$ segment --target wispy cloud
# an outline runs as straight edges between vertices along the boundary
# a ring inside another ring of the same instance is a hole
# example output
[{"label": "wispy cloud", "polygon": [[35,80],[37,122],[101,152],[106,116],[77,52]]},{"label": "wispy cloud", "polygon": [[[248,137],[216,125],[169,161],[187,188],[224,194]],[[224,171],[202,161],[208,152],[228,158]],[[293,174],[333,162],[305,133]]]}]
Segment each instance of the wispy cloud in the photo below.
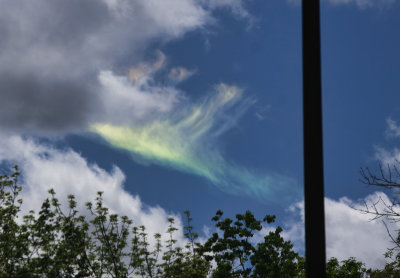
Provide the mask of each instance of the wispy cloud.
[{"label": "wispy cloud", "polygon": [[223,191],[235,194],[246,194],[255,198],[272,200],[277,196],[287,196],[287,200],[300,197],[299,190],[295,181],[290,178],[274,173],[269,173],[261,171],[257,172],[231,162],[224,158],[218,148],[217,137],[236,124],[238,119],[254,101],[252,99],[243,97],[243,92],[239,87],[220,84],[215,88],[213,93],[201,102],[194,104],[186,103],[175,108],[173,112],[162,114],[156,118],[140,123],[134,123],[123,125],[115,125],[108,123],[98,123],[91,126],[91,131],[100,135],[113,146],[131,152],[134,159],[165,166],[203,177]]},{"label": "wispy cloud", "polygon": [[[117,166],[108,172],[95,164],[91,164],[78,153],[70,149],[59,150],[50,144],[40,143],[31,139],[24,139],[19,136],[6,136],[0,135],[0,163],[18,164],[23,174],[21,181],[23,188],[22,197],[24,201],[22,208],[26,212],[31,209],[39,210],[40,206],[47,194],[47,189],[54,188],[60,201],[65,205],[67,196],[72,193],[77,197],[79,209],[83,212],[84,202],[92,200],[99,190],[104,192],[104,204],[110,208],[111,212],[132,217],[136,225],[145,225],[149,234],[160,233],[164,235],[168,227],[167,217],[176,217],[176,225],[179,229],[176,235],[179,244],[184,244],[183,223],[179,215],[170,213],[157,206],[149,206],[143,203],[137,195],[133,195],[124,190],[125,182],[125,175]],[[337,200],[325,198],[327,243],[327,253],[328,257],[334,256],[341,260],[353,256],[366,263],[368,267],[381,267],[386,263],[383,255],[391,245],[385,228],[380,221],[369,222],[370,216],[361,213],[353,208],[364,208],[364,202],[370,203],[375,202],[380,198],[387,204],[392,204],[388,196],[381,192],[377,192],[356,201],[344,197]],[[293,241],[298,252],[304,251],[304,202],[298,202],[290,206],[288,217],[294,217],[285,222],[283,235],[285,239]],[[256,239],[262,238],[271,228],[266,227],[260,232],[255,235]],[[388,223],[390,230],[395,231],[400,228],[398,223]],[[382,208],[383,203],[379,203],[378,209]],[[149,240],[154,243],[153,237],[149,236]]]},{"label": "wispy cloud", "polygon": [[232,13],[236,16],[240,18],[246,19],[248,20],[250,25],[254,22],[254,18],[248,11],[245,7],[245,4],[246,0],[200,0],[204,5],[212,9],[221,8],[223,8],[230,9]]},{"label": "wispy cloud", "polygon": [[[256,173],[249,169],[228,161],[218,149],[217,137],[233,126],[252,101],[242,96],[242,90],[236,87],[223,84],[216,86],[215,92],[199,103],[191,104],[186,95],[174,85],[195,73],[183,67],[174,68],[165,74],[173,84],[160,85],[155,80],[155,72],[166,66],[166,56],[160,52],[154,62],[144,62],[144,50],[154,42],[165,42],[182,37],[188,32],[216,25],[214,10],[225,9],[235,17],[250,23],[254,20],[245,7],[245,0],[139,0],[135,1],[113,0],[64,1],[60,5],[50,0],[43,0],[32,3],[18,0],[5,0],[0,11],[0,19],[2,23],[0,47],[0,90],[3,94],[0,104],[0,129],[15,132],[61,135],[70,132],[82,132],[90,126],[91,130],[99,134],[114,146],[128,150],[137,158],[201,176],[225,191],[239,194],[244,193],[261,198],[272,197],[275,191],[283,190],[292,191],[291,180],[274,174]],[[122,72],[118,61],[129,59],[137,65]],[[132,28],[141,31],[132,33]]]},{"label": "wispy cloud", "polygon": [[171,69],[168,75],[169,79],[175,82],[180,82],[188,78],[194,74],[195,74],[196,70],[189,70],[183,67],[175,67]]},{"label": "wispy cloud", "polygon": [[263,120],[265,119],[267,114],[271,109],[271,105],[269,104],[261,106],[260,105],[256,107],[256,110],[255,115],[259,120]]},{"label": "wispy cloud", "polygon": [[384,7],[392,4],[396,2],[398,0],[326,0],[330,3],[334,5],[342,5],[346,4],[347,5],[355,5],[359,8],[362,9],[374,7]]},{"label": "wispy cloud", "polygon": [[[377,146],[374,147],[374,159],[378,160],[384,167],[386,170],[386,167],[390,167],[394,166],[398,167],[398,165],[400,161],[400,150],[396,147],[392,148],[392,149],[377,145]],[[388,139],[391,138],[399,138],[400,136],[400,128],[397,123],[397,122],[391,119],[392,118],[387,118],[386,121],[386,128],[385,133]]]},{"label": "wispy cloud", "polygon": [[392,150],[388,150],[384,148],[379,146],[375,146],[375,159],[379,161],[385,168],[388,166],[398,166],[398,164],[400,160],[400,150],[397,148],[393,148]]},{"label": "wispy cloud", "polygon": [[[383,8],[388,7],[393,4],[398,0],[325,0],[322,2],[327,2],[332,5],[336,6],[345,5],[353,5],[359,8],[359,9],[374,8]],[[299,5],[301,5],[301,0],[287,0],[290,4]]]},{"label": "wispy cloud", "polygon": [[400,128],[397,123],[397,122],[391,119],[392,118],[387,118],[386,121],[387,125],[386,134],[390,137],[400,137]]}]

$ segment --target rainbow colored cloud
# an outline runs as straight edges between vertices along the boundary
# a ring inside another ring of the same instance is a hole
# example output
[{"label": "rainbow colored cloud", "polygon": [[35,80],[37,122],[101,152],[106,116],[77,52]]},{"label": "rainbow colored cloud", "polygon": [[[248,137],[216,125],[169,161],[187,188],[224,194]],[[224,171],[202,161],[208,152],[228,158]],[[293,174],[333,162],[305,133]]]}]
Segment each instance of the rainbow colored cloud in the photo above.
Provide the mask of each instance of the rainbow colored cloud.
[{"label": "rainbow colored cloud", "polygon": [[245,167],[227,161],[216,147],[217,137],[235,124],[237,120],[254,101],[248,99],[244,99],[242,90],[237,87],[221,84],[216,86],[214,94],[199,104],[187,106],[175,112],[163,113],[151,120],[133,124],[118,125],[107,123],[95,123],[89,129],[99,135],[114,147],[125,150],[133,154],[133,158],[137,160],[173,168],[185,172],[200,176],[208,180],[222,191],[235,194],[243,194],[263,200],[274,200],[278,196],[284,196],[292,200],[300,197],[298,186],[294,179],[273,173],[257,173]]}]

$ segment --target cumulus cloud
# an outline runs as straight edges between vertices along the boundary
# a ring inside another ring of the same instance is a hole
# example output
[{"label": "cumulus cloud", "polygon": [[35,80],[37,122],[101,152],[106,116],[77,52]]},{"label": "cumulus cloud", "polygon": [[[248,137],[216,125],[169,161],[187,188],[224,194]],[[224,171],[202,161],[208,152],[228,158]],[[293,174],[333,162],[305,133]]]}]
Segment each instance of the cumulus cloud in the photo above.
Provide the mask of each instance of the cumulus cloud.
[{"label": "cumulus cloud", "polygon": [[48,195],[47,191],[52,188],[56,191],[58,198],[65,206],[68,194],[74,194],[77,199],[80,212],[85,211],[84,204],[88,201],[93,201],[98,191],[104,192],[104,204],[114,213],[128,216],[133,219],[135,225],[144,225],[149,235],[149,240],[153,241],[153,233],[165,234],[168,227],[168,217],[175,217],[179,231],[176,235],[179,242],[184,243],[183,225],[179,215],[169,213],[160,207],[154,207],[148,206],[141,201],[139,196],[131,195],[124,189],[125,177],[122,171],[116,165],[109,173],[95,164],[90,164],[78,153],[70,149],[59,150],[50,145],[37,142],[31,139],[24,139],[18,136],[11,136],[7,137],[1,136],[0,145],[0,163],[11,163],[18,164],[23,175],[21,181],[23,189],[22,196],[24,202],[22,207],[25,213],[32,209],[39,211],[41,204]]},{"label": "cumulus cloud", "polygon": [[98,93],[103,106],[102,109],[103,113],[97,116],[96,121],[100,121],[118,124],[124,124],[144,119],[148,119],[152,115],[157,114],[158,115],[170,111],[183,95],[183,93],[173,87],[167,86],[161,86],[154,84],[152,76],[152,70],[157,70],[152,68],[145,68],[142,63],[139,68],[131,68],[128,73],[128,76],[118,75],[111,71],[101,71],[98,78],[101,88]]},{"label": "cumulus cloud", "polygon": [[243,97],[243,92],[239,87],[220,84],[210,96],[201,102],[194,104],[186,104],[175,110],[141,123],[134,122],[124,125],[116,125],[100,122],[91,126],[91,130],[98,134],[113,146],[128,151],[133,154],[133,158],[141,162],[152,163],[169,167],[182,171],[198,175],[207,179],[223,191],[235,194],[245,194],[260,199],[277,200],[277,196],[287,196],[287,201],[300,197],[300,188],[293,179],[275,173],[257,172],[226,160],[217,147],[217,138],[227,130],[236,124],[237,120],[254,101]]},{"label": "cumulus cloud", "polygon": [[[376,268],[382,268],[386,262],[384,255],[393,245],[388,234],[384,224],[379,220],[371,221],[372,215],[360,212],[359,210],[365,210],[365,204],[373,204],[380,200],[377,204],[377,210],[383,211],[385,203],[389,205],[393,203],[384,192],[377,192],[355,201],[345,197],[335,200],[329,198],[325,198],[325,214],[326,246],[327,258],[334,257],[343,260],[354,257],[365,263],[367,267]],[[291,219],[285,223],[283,237],[292,241],[298,251],[304,252],[304,202],[298,202],[290,207],[288,211]],[[385,222],[390,230],[395,236],[400,227],[400,223]],[[269,229],[264,229],[262,234],[266,234]]]},{"label": "cumulus cloud", "polygon": [[[227,161],[214,144],[218,143],[215,138],[234,125],[251,101],[242,97],[242,91],[238,88],[222,84],[217,87],[215,95],[207,98],[203,103],[189,104],[186,95],[176,88],[175,84],[191,75],[193,71],[178,66],[166,72],[171,84],[156,83],[156,73],[166,65],[166,56],[159,51],[154,62],[144,58],[145,48],[155,41],[168,41],[180,37],[193,30],[207,27],[215,23],[213,12],[218,9],[226,9],[237,18],[252,19],[242,0],[140,0],[136,1],[120,0],[57,1],[49,0],[31,1],[13,0],[0,0],[3,8],[0,12],[0,88],[2,95],[0,106],[0,129],[18,131],[22,133],[61,134],[73,131],[80,131],[90,127],[114,146],[126,149],[135,154],[135,158],[172,167],[204,177],[223,190],[239,194],[244,192],[257,197],[275,196],[276,191],[293,191],[291,179],[274,174],[261,174]],[[128,59],[132,65],[118,65],[117,61]]]},{"label": "cumulus cloud", "polygon": [[[21,182],[23,189],[22,196],[24,200],[23,208],[25,212],[33,208],[37,211],[47,194],[48,189],[54,188],[60,201],[65,201],[68,194],[75,194],[82,209],[82,204],[93,199],[98,191],[104,191],[104,203],[114,212],[133,218],[136,225],[145,225],[149,234],[165,232],[168,226],[167,218],[174,215],[177,220],[176,224],[179,229],[177,236],[178,242],[185,243],[182,231],[183,227],[181,219],[175,214],[168,213],[162,208],[148,206],[141,201],[139,197],[130,194],[124,190],[125,176],[117,166],[108,172],[96,165],[88,163],[81,155],[70,149],[59,150],[47,143],[40,143],[32,139],[25,139],[18,136],[0,136],[0,163],[15,163],[19,165],[23,175]],[[327,254],[328,258],[332,256],[342,260],[352,256],[366,263],[367,267],[381,267],[386,263],[383,255],[392,244],[389,239],[386,229],[380,221],[370,221],[371,215],[363,214],[354,209],[364,209],[365,202],[371,204],[380,199],[387,204],[391,204],[388,196],[381,192],[377,192],[360,200],[354,201],[344,197],[336,201],[325,197],[327,245]],[[290,220],[285,222],[283,236],[293,242],[297,251],[304,252],[304,207],[302,201],[292,205],[288,210]],[[260,233],[256,235],[256,239],[260,239],[272,229],[265,227]],[[398,223],[387,223],[390,230],[394,232],[400,228]],[[383,210],[383,202],[377,204],[379,210]]]},{"label": "cumulus cloud", "polygon": [[[387,204],[391,203],[387,195],[381,192],[377,192],[359,201],[353,201],[347,198],[342,198],[337,201],[326,199],[326,206],[327,253],[328,257],[333,256],[339,259],[345,259],[349,257],[355,257],[364,262],[370,267],[382,267],[386,262],[383,255],[389,248],[393,246],[390,240],[386,229],[381,221],[369,221],[373,216],[361,213],[354,209],[365,209],[364,201],[369,204],[382,198]],[[391,231],[398,230],[400,226],[398,224],[388,223],[389,227]],[[383,203],[378,203],[378,210],[383,211]]]},{"label": "cumulus cloud", "polygon": [[0,128],[22,130],[26,132],[64,132],[84,128],[94,119],[103,114],[104,99],[101,92],[106,89],[100,81],[104,78],[104,73],[115,67],[118,60],[127,58],[137,64],[143,61],[143,52],[150,42],[171,40],[182,36],[187,32],[210,25],[214,20],[212,15],[213,9],[232,6],[235,16],[238,16],[236,3],[228,1],[219,5],[211,5],[195,0],[140,0],[136,1],[118,0],[59,1],[47,0],[34,1],[12,0],[0,0],[1,7],[0,14],[0,89],[2,93],[2,100],[0,104]]}]

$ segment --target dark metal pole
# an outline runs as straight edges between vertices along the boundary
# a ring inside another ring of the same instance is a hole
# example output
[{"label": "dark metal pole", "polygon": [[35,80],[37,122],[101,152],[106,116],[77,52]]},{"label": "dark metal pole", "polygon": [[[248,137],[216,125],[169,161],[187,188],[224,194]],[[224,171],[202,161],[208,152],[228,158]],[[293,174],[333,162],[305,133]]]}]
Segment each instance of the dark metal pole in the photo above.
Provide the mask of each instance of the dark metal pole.
[{"label": "dark metal pole", "polygon": [[303,110],[304,154],[305,208],[305,238],[306,278],[326,278],[325,232],[324,209],[324,188],[323,165],[322,121],[321,76],[320,26],[319,4],[319,0],[302,0],[302,25],[303,47]]}]

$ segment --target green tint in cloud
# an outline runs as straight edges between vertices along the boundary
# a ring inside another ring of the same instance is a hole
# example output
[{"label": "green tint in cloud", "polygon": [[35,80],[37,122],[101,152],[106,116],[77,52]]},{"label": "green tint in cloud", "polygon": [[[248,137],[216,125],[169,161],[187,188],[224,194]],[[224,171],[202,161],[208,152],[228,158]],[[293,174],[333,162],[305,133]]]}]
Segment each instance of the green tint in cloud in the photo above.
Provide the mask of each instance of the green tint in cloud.
[{"label": "green tint in cloud", "polygon": [[[200,104],[191,106],[185,110],[178,113],[164,114],[146,123],[119,126],[105,123],[98,123],[91,126],[91,130],[101,136],[113,146],[131,152],[135,158],[152,163],[169,167],[203,177],[210,181],[221,190],[235,194],[244,194],[261,199],[272,199],[284,191],[287,196],[298,197],[298,193],[293,192],[297,187],[295,182],[289,178],[275,174],[265,175],[257,174],[244,167],[233,164],[224,159],[216,147],[216,137],[236,123],[236,119],[245,111],[253,101],[242,99],[242,90],[234,86],[221,84],[216,87],[216,93]],[[227,110],[232,110],[235,117],[228,117]]]}]

